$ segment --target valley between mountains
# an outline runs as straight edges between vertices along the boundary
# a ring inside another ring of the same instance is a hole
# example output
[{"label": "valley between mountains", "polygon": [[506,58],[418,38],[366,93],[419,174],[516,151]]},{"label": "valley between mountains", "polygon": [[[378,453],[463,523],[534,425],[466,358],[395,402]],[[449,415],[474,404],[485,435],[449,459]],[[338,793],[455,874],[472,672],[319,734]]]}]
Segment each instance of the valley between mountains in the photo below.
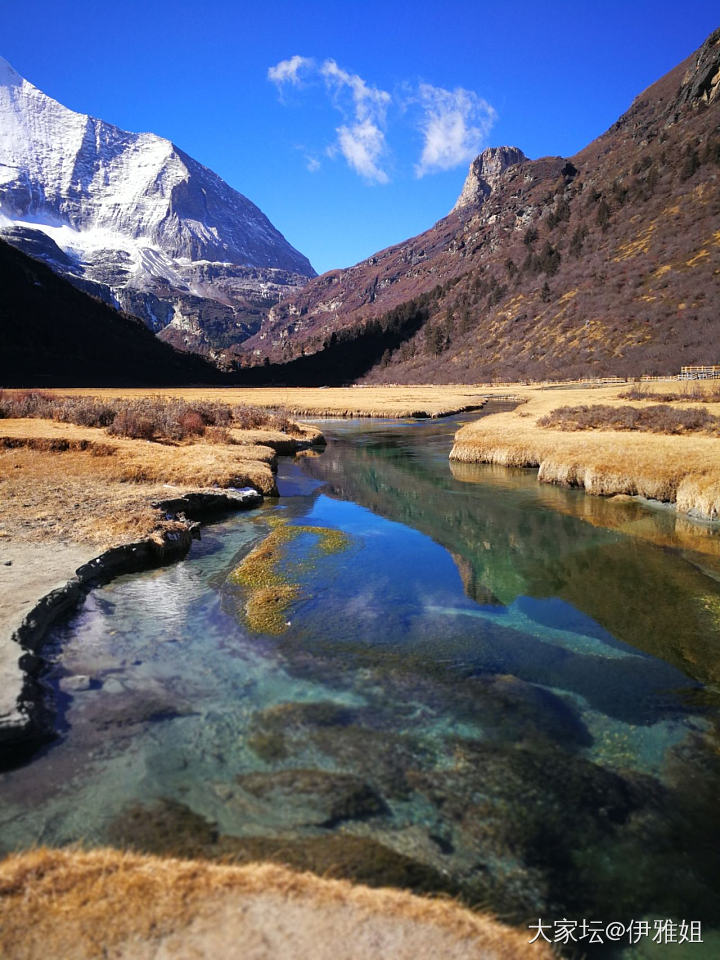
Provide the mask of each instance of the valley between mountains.
[{"label": "valley between mountains", "polygon": [[[261,960],[290,956],[359,960],[377,956],[503,960],[560,955],[548,944],[528,948],[527,924],[539,916],[600,916],[650,924],[656,916],[700,918],[710,958],[720,941],[717,806],[720,704],[720,29],[691,55],[641,93],[611,127],[573,156],[527,157],[521,144],[490,146],[473,159],[452,210],[422,233],[322,276],[251,200],[164,136],[132,132],[62,105],[0,58],[0,913],[0,954],[14,958],[231,956],[240,943]],[[602,957],[632,960],[641,954],[620,947]]]},{"label": "valley between mountains", "polygon": [[[573,157],[527,158],[519,146],[490,147],[474,160],[453,210],[423,234],[375,254],[355,266],[316,276],[308,260],[292,248],[255,205],[168,141],[150,134],[136,135],[67,109],[34,87],[3,61],[0,75],[0,237],[49,266],[80,289],[137,318],[169,345],[206,356],[229,382],[306,384],[479,382],[677,374],[681,365],[715,362],[707,349],[720,335],[716,305],[720,275],[720,37],[717,31],[693,54],[642,93],[612,127]],[[12,328],[5,337],[3,378],[12,372],[14,354],[23,350]],[[32,383],[49,385],[65,374],[61,364],[38,366]],[[134,364],[123,364],[119,373],[137,382]]]}]

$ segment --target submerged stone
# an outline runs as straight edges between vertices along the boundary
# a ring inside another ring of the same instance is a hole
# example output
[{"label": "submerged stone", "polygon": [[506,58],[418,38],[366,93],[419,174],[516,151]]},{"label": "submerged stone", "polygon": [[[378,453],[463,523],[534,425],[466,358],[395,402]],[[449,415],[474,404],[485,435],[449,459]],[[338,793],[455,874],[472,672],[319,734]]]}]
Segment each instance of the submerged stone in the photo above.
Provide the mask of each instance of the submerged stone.
[{"label": "submerged stone", "polygon": [[407,725],[408,715],[420,709],[424,718],[473,725],[487,736],[508,742],[543,737],[574,750],[591,745],[592,739],[576,705],[569,698],[509,674],[474,673],[461,666],[457,668],[417,653],[402,653],[384,647],[326,641],[305,636],[282,643],[285,667],[293,675],[322,682],[337,689],[352,689],[371,705],[363,718],[364,724],[372,717],[372,725],[392,732]]},{"label": "submerged stone", "polygon": [[94,691],[83,699],[82,710],[84,732],[92,738],[104,739],[110,732],[114,736],[134,736],[143,724],[168,720],[192,714],[192,708],[171,694],[160,689],[121,689],[116,692],[108,693],[105,689]]},{"label": "submerged stone", "polygon": [[145,853],[193,858],[207,856],[209,851],[216,847],[219,837],[217,826],[195,812],[184,803],[168,798],[163,798],[151,804],[136,803],[130,804],[110,822],[107,828],[108,840],[115,846]]},{"label": "submerged stone", "polygon": [[235,781],[241,789],[261,801],[267,809],[267,819],[276,819],[285,822],[291,821],[331,828],[343,821],[371,817],[384,813],[387,808],[380,796],[359,778],[348,774],[336,773],[313,769],[289,769],[270,773],[250,773],[237,776]]},{"label": "submerged stone", "polygon": [[150,854],[198,859],[214,859],[236,863],[263,861],[279,862],[299,870],[309,870],[321,876],[345,879],[375,887],[397,887],[421,893],[460,893],[458,885],[447,875],[422,862],[397,852],[371,838],[346,834],[302,837],[282,836],[232,836],[220,834],[216,825],[177,801],[162,799],[153,803],[132,805],[115,818],[109,827],[108,835],[116,846]]},{"label": "submerged stone", "polygon": [[374,728],[361,724],[371,714],[376,719],[375,711],[362,708],[353,708],[327,701],[321,702],[280,704],[255,714],[251,722],[252,734],[248,742],[252,749],[268,762],[287,757],[299,758],[309,751],[320,752],[336,766],[365,780],[386,796],[403,797],[409,795],[405,774],[407,770],[432,761],[434,753],[418,739],[389,731],[384,724]]}]

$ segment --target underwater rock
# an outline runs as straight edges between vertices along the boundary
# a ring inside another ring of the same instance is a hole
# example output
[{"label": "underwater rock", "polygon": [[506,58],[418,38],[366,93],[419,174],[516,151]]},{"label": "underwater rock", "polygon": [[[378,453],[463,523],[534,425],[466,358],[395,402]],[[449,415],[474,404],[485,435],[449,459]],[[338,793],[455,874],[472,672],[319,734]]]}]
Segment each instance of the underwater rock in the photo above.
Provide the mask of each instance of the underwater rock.
[{"label": "underwater rock", "polygon": [[112,730],[113,737],[123,735],[136,736],[138,725],[162,721],[192,714],[191,706],[178,701],[177,697],[156,689],[129,689],[114,693],[108,693],[105,688],[95,692],[94,696],[86,697],[83,702],[83,730],[89,737],[104,740],[108,731]]},{"label": "underwater rock", "polygon": [[61,689],[64,693],[72,694],[89,690],[92,686],[92,682],[90,677],[86,675],[70,675],[62,677],[59,684]]},{"label": "underwater rock", "polygon": [[251,732],[247,742],[249,747],[262,759],[268,763],[283,759],[295,752],[295,746],[288,743],[288,736],[293,732],[307,727],[342,726],[351,722],[354,714],[349,708],[331,701],[317,701],[319,702],[299,703],[290,702],[278,704],[255,713],[250,724]]},{"label": "underwater rock", "polygon": [[458,723],[474,725],[485,735],[511,743],[544,737],[572,751],[591,745],[592,739],[577,707],[570,698],[512,675],[488,673],[473,673],[472,669],[439,663],[437,659],[378,646],[323,641],[304,636],[300,640],[290,639],[283,642],[281,648],[285,668],[293,675],[341,690],[350,689],[370,705],[362,718],[363,723],[393,732],[408,726],[409,718],[420,710],[426,720],[436,718],[443,723],[449,718]]},{"label": "underwater rock", "polygon": [[398,735],[357,725],[343,727],[322,727],[310,732],[308,736],[314,747],[343,767],[365,778],[389,797],[401,799],[407,798],[410,793],[406,772],[432,760],[432,752],[419,741],[409,736]]},{"label": "underwater rock", "polygon": [[401,854],[368,837],[344,834],[304,837],[231,836],[219,834],[217,827],[177,800],[161,799],[151,804],[131,804],[108,824],[107,837],[113,845],[143,853],[198,859],[216,859],[235,863],[265,861],[278,862],[302,871],[308,870],[321,876],[346,879],[374,887],[396,887],[420,893],[445,893],[456,895],[461,891],[451,877],[423,863]]},{"label": "underwater rock", "polygon": [[391,732],[383,727],[376,729],[359,723],[372,711],[348,707],[328,701],[310,703],[291,703],[281,704],[256,713],[251,722],[252,734],[247,743],[267,763],[290,757],[297,759],[309,750],[322,753],[337,766],[365,780],[379,792],[387,796],[402,798],[408,796],[409,790],[405,775],[406,770],[432,761],[434,754],[416,738]]},{"label": "underwater rock", "polygon": [[359,778],[349,774],[337,773],[314,769],[288,769],[270,773],[250,773],[237,776],[235,781],[242,790],[261,801],[264,808],[264,821],[277,820],[279,824],[315,825],[329,828],[347,820],[363,819],[383,814],[388,809],[378,794]]},{"label": "underwater rock", "polygon": [[121,849],[126,848],[145,853],[192,858],[205,858],[217,844],[219,837],[217,827],[179,801],[163,798],[151,804],[132,803],[110,822],[107,828],[107,837],[111,844]]},{"label": "underwater rock", "polygon": [[[542,742],[513,748],[485,742],[458,740],[455,745],[455,766],[441,771],[407,773],[410,784],[433,804],[452,833],[454,846],[474,852],[478,871],[501,876],[507,864],[516,864],[519,872],[538,870],[546,892],[546,902],[534,903],[535,909],[548,909],[557,904],[568,909],[593,903],[592,878],[576,866],[577,853],[593,850],[599,858],[617,836],[627,836],[627,822],[641,811],[653,817],[659,784],[648,777],[624,778],[591,762]],[[493,908],[514,911],[501,882],[490,898]],[[638,836],[638,853],[644,847]],[[488,888],[487,878],[480,886]]]},{"label": "underwater rock", "polygon": [[351,723],[357,714],[356,710],[345,705],[329,701],[292,702],[291,701],[275,705],[255,714],[257,722],[274,729],[290,730],[305,727],[322,727],[345,726]]}]

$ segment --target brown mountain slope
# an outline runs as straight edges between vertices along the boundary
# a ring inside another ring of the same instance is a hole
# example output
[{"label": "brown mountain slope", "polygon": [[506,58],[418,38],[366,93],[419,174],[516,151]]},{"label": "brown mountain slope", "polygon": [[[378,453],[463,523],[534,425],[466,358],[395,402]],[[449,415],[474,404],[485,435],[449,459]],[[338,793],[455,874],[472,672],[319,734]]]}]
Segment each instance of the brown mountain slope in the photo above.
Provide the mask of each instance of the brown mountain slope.
[{"label": "brown mountain slope", "polygon": [[157,339],[140,320],[122,313],[76,288],[45,265],[0,240],[0,386],[156,385],[218,382],[222,377],[215,368],[201,358],[181,353]]},{"label": "brown mountain slope", "polygon": [[349,269],[332,271],[312,280],[300,293],[276,306],[258,334],[232,352],[241,364],[281,363],[315,353],[313,369],[323,367],[322,353],[328,353],[327,369],[337,380],[338,343],[349,353],[357,341],[363,359],[346,375],[376,381],[461,381],[675,372],[682,363],[719,362],[720,317],[716,309],[720,272],[720,29],[694,54],[639,96],[612,128],[571,159],[549,157],[527,161],[515,147],[486,151],[472,166],[456,209],[424,234],[383,251]]}]

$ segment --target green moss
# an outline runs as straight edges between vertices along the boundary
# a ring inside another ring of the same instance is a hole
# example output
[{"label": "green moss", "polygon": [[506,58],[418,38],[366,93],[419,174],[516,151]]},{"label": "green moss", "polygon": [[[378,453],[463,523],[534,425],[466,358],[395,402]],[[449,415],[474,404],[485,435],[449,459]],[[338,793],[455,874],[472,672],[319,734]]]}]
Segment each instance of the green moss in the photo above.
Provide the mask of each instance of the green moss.
[{"label": "green moss", "polygon": [[245,619],[250,629],[256,632],[278,635],[287,630],[287,614],[292,602],[300,596],[301,590],[299,584],[293,583],[281,568],[286,556],[286,546],[303,535],[309,535],[317,539],[306,559],[297,565],[299,572],[313,567],[318,556],[336,554],[347,548],[350,539],[341,531],[317,526],[293,526],[284,518],[274,517],[269,519],[271,531],[266,538],[247,555],[228,577],[230,583],[247,589],[249,593],[244,610]]},{"label": "green moss", "polygon": [[283,545],[293,539],[296,534],[287,532],[299,529],[285,525],[278,526],[256,547],[251,551],[231,573],[229,579],[231,583],[249,587],[253,589],[281,584],[283,580],[276,569],[282,557],[282,549]]},{"label": "green moss", "polygon": [[297,597],[300,591],[298,586],[293,584],[279,584],[254,590],[247,601],[245,608],[245,613],[247,624],[252,631],[274,635],[282,634],[287,628],[287,611],[291,604]]},{"label": "green moss", "polygon": [[316,535],[318,539],[317,549],[324,554],[331,554],[338,553],[346,549],[349,544],[349,539],[346,534],[339,530],[314,526],[303,526],[298,528],[301,532]]}]

